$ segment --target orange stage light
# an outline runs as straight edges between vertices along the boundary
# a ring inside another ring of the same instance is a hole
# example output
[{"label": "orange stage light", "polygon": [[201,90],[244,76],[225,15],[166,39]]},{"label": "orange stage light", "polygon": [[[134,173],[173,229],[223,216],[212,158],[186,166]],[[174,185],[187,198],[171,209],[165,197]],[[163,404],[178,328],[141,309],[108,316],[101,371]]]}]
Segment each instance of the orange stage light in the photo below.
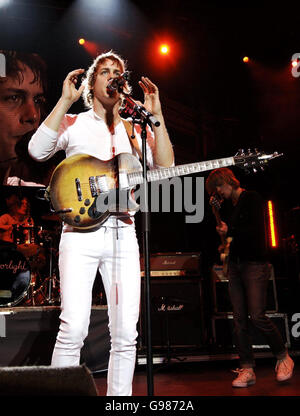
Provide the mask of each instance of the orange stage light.
[{"label": "orange stage light", "polygon": [[268,209],[269,229],[269,236],[270,246],[274,248],[276,248],[278,244],[277,239],[277,231],[276,229],[274,211],[273,202],[269,200],[267,204]]},{"label": "orange stage light", "polygon": [[243,62],[248,63],[249,62],[249,58],[250,57],[246,56],[244,57],[243,58]]},{"label": "orange stage light", "polygon": [[78,39],[78,44],[79,44],[83,47],[86,52],[94,58],[102,52],[103,50],[102,46],[95,42],[83,38],[79,38],[81,39]]}]

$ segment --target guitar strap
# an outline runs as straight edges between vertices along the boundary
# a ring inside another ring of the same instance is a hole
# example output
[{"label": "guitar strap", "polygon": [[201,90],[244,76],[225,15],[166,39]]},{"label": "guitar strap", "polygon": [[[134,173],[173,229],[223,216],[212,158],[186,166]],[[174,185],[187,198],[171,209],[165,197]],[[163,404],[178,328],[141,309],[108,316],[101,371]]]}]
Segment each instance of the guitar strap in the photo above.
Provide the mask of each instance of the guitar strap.
[{"label": "guitar strap", "polygon": [[142,154],[137,140],[135,135],[133,135],[134,131],[132,123],[126,120],[122,119],[122,121],[125,127],[130,143],[133,149],[135,149],[140,159],[142,160]]}]

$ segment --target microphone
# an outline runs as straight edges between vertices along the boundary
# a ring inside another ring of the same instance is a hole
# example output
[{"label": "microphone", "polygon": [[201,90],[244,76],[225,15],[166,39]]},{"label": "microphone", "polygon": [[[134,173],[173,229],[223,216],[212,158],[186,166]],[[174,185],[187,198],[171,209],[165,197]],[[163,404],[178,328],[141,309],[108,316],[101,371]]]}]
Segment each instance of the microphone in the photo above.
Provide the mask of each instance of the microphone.
[{"label": "microphone", "polygon": [[[125,108],[121,110],[126,112],[135,118],[137,114],[143,119],[157,127],[160,125],[160,122],[149,112],[143,107],[137,104],[129,95],[124,93],[125,97],[125,101],[126,103]],[[129,79],[129,71],[125,71],[125,72],[117,77],[113,78],[108,81],[107,90],[108,94],[111,95],[117,90],[119,93],[123,92],[123,88],[122,88]]]},{"label": "microphone", "polygon": [[122,92],[122,88],[129,79],[129,71],[125,71],[125,72],[117,77],[110,80],[109,81],[107,86],[107,90],[108,94],[111,94],[116,91],[121,92]]}]

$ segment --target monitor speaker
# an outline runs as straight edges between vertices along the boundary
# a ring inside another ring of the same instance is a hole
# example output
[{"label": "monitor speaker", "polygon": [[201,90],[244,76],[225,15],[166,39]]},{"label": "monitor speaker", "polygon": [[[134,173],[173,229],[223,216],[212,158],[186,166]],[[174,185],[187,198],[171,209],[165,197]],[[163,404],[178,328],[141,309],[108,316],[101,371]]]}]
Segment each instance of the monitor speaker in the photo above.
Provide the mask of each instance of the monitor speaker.
[{"label": "monitor speaker", "polygon": [[97,390],[91,373],[85,365],[80,366],[66,367],[36,366],[12,367],[4,367],[0,368],[0,396],[97,396]]}]

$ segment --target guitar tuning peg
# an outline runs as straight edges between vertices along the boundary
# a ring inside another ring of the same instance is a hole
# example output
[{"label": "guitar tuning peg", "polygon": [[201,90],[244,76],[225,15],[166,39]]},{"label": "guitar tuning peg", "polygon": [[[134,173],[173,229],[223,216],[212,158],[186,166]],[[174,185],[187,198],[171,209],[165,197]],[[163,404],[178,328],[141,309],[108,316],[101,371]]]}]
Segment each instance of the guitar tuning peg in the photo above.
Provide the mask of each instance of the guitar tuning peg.
[{"label": "guitar tuning peg", "polygon": [[250,154],[252,153],[250,147],[247,151],[248,155],[252,155]]}]

